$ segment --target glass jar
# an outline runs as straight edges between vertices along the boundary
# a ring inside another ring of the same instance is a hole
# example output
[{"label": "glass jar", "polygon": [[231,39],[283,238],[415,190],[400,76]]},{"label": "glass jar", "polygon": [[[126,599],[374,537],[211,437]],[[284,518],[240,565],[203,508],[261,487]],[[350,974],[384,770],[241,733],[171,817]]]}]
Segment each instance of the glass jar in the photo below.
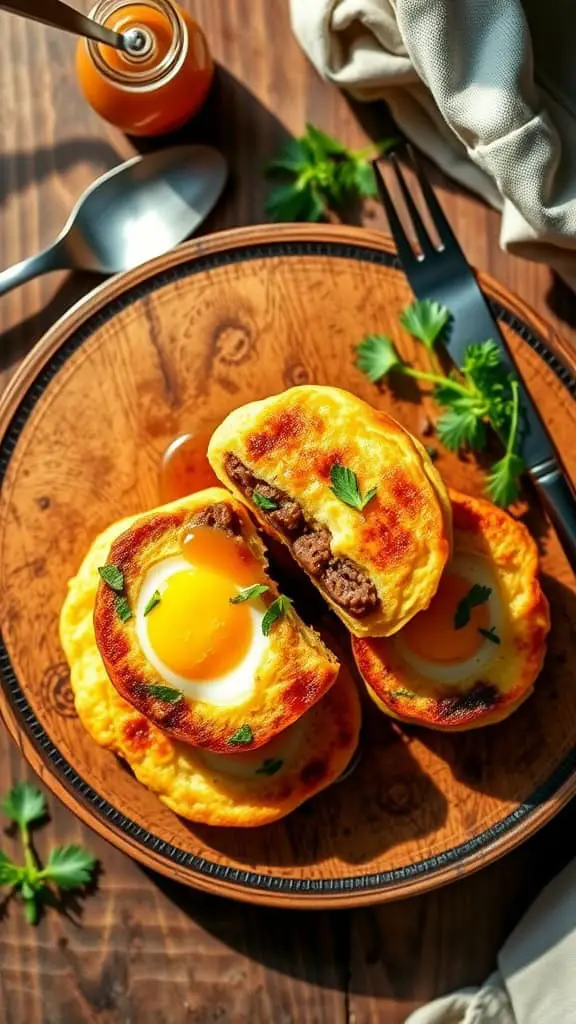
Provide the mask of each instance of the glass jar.
[{"label": "glass jar", "polygon": [[128,134],[148,136],[158,135],[177,129],[199,110],[207,96],[214,76],[214,66],[203,32],[193,18],[183,9],[167,0],[99,0],[90,16],[99,23],[124,34],[129,30],[136,43],[132,51],[127,53],[94,41],[82,39],[78,44],[76,62],[79,84],[87,101],[100,116]]}]

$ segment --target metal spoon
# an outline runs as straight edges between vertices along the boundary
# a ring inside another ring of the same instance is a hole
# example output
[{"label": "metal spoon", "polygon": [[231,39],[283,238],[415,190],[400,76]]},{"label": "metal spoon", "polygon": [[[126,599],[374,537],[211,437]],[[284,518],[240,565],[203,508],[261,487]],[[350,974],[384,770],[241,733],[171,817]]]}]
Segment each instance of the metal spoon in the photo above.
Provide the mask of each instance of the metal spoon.
[{"label": "metal spoon", "polygon": [[0,295],[40,274],[59,269],[80,269],[107,274],[128,270],[171,249],[195,231],[213,208],[223,189],[227,178],[227,164],[221,153],[210,147],[197,145],[173,147],[132,159],[106,173],[87,189],[72,212],[65,227],[52,246],[0,273]]},{"label": "metal spoon", "polygon": [[54,27],[107,44],[122,50],[132,55],[141,56],[147,41],[140,30],[130,30],[124,34],[116,32],[100,24],[59,0],[10,0],[12,2],[0,3],[0,9],[49,26]]}]

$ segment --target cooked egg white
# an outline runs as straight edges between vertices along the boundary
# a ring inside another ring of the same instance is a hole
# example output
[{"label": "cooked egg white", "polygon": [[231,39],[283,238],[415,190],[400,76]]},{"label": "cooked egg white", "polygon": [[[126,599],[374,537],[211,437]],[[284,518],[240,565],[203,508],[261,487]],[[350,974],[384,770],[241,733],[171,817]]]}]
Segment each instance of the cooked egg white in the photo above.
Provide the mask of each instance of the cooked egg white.
[{"label": "cooked egg white", "polygon": [[[145,577],[138,595],[135,613],[137,639],[144,655],[166,683],[182,691],[185,697],[223,707],[237,704],[251,698],[254,693],[257,670],[269,642],[262,632],[262,621],[265,609],[262,600],[257,598],[234,606],[229,600],[243,588],[226,576],[219,577],[179,556],[164,559],[152,566]],[[145,610],[157,592],[160,601],[145,615]]]}]

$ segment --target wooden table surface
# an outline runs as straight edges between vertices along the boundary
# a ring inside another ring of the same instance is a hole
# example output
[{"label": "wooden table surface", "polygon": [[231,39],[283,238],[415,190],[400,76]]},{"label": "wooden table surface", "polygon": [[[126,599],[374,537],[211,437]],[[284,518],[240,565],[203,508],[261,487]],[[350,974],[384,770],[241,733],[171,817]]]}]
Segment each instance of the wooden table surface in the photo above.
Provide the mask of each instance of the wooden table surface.
[{"label": "wooden table surface", "polygon": [[[82,841],[100,856],[103,869],[96,889],[75,915],[48,914],[36,930],[24,924],[19,906],[8,905],[0,931],[0,1020],[5,1024],[209,1024],[288,1024],[401,1023],[414,1007],[457,986],[479,983],[493,968],[499,946],[541,887],[571,856],[576,814],[573,804],[531,842],[482,872],[421,898],[366,909],[316,913],[251,908],[187,890],[150,874],[94,836],[51,798],[51,823],[37,837],[40,853],[55,841]],[[47,245],[61,226],[80,192],[94,177],[133,153],[132,143],[99,120],[79,97],[73,74],[74,41],[64,35],[2,13],[0,20],[1,151],[0,156],[0,264],[7,266]],[[229,159],[233,176],[228,191],[207,225],[208,231],[263,221],[265,193],[260,168],[282,142],[310,120],[349,143],[361,145],[366,136],[346,99],[318,78],[291,37],[286,0],[186,0],[204,27],[221,68],[209,109],[188,135],[221,146]],[[575,342],[576,300],[547,269],[505,255],[498,247],[499,219],[494,212],[435,173],[440,196],[469,259],[516,291]],[[35,281],[3,298],[0,305],[0,383],[4,386],[24,356],[51,323],[97,282],[89,276],[59,274]],[[0,730],[0,777],[3,786],[31,774],[5,733]],[[378,134],[385,134],[385,112],[380,108],[365,111]],[[386,227],[380,209],[366,210],[366,224]]]}]

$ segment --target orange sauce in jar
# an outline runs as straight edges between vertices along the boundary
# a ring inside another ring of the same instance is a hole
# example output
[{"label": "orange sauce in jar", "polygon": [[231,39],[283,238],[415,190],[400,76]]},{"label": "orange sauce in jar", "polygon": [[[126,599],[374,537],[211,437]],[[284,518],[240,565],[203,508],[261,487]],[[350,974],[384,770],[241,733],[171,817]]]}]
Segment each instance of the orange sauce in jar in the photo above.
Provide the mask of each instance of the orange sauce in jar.
[{"label": "orange sauce in jar", "polygon": [[141,48],[128,53],[94,41],[82,40],[78,44],[76,62],[78,82],[87,101],[100,116],[128,134],[148,136],[159,135],[177,129],[198,111],[207,97],[214,76],[214,65],[203,33],[196,21],[183,9],[168,0],[100,0],[90,14],[94,19],[107,27],[123,34],[130,30],[139,32]]}]

